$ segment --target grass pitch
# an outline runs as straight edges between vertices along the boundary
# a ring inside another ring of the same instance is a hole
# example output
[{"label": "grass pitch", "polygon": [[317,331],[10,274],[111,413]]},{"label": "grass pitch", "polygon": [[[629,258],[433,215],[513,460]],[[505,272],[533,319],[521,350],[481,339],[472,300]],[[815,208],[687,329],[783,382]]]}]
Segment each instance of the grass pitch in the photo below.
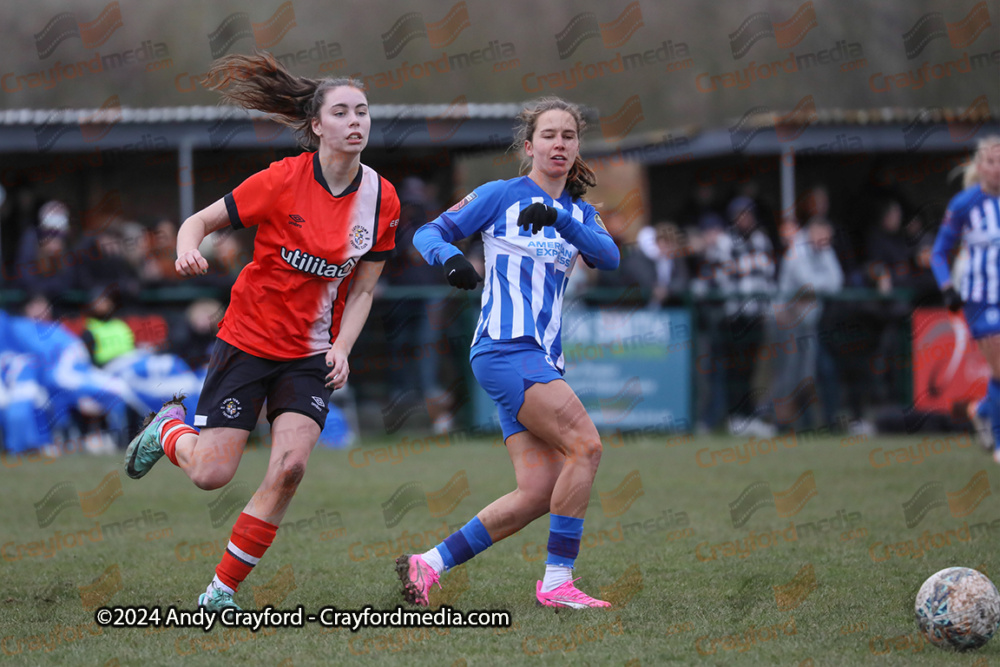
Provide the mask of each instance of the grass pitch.
[{"label": "grass pitch", "polygon": [[[922,641],[913,619],[914,596],[922,581],[938,569],[963,564],[1000,577],[996,545],[1000,521],[995,464],[967,438],[780,438],[772,441],[678,436],[633,439],[609,436],[591,500],[577,570],[583,590],[616,603],[612,611],[556,612],[534,605],[534,584],[543,572],[548,523],[544,518],[447,575],[437,601],[457,608],[510,610],[511,628],[393,629],[270,629],[253,634],[243,629],[101,629],[94,624],[94,609],[100,605],[193,606],[211,577],[238,511],[265,472],[267,449],[247,452],[234,482],[219,492],[201,492],[165,461],[143,481],[126,479],[118,458],[68,455],[58,459],[3,459],[2,579],[0,590],[0,664],[115,665],[205,664],[272,665],[353,664],[457,665],[986,665],[1000,656],[997,640],[971,655],[946,653]],[[235,598],[245,608],[320,609],[394,608],[401,600],[392,560],[400,552],[426,549],[514,485],[507,451],[487,441],[444,447],[415,435],[383,439],[351,452],[317,449],[276,541]]]}]

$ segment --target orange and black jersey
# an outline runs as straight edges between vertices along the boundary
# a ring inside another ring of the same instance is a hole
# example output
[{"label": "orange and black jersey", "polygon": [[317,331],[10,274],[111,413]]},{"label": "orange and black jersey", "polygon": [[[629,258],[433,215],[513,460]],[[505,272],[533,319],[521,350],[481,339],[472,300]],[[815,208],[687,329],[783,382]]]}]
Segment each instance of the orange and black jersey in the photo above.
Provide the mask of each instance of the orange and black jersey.
[{"label": "orange and black jersey", "polygon": [[340,321],[356,262],[386,260],[392,250],[401,207],[393,186],[368,166],[361,165],[354,181],[343,193],[333,195],[323,175],[318,153],[307,153],[272,163],[268,168],[250,177],[224,198],[231,225],[236,229],[258,226],[252,261],[242,270],[233,286],[230,305],[220,327],[219,338],[248,353],[275,361],[300,358],[326,352],[339,333]]}]

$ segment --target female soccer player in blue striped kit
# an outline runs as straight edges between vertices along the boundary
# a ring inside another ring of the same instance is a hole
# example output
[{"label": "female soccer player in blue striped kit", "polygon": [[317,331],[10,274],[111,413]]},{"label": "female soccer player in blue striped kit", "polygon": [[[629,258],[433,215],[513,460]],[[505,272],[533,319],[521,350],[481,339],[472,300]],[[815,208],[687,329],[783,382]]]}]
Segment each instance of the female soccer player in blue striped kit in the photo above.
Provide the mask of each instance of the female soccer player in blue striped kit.
[{"label": "female soccer player in blue striped kit", "polygon": [[517,488],[484,508],[466,525],[425,554],[400,556],[395,563],[408,601],[428,606],[428,593],[441,572],[462,563],[545,514],[551,513],[545,577],[536,584],[536,600],[544,606],[581,608],[610,606],[583,593],[573,585],[572,570],[579,548],[587,505],[602,450],[599,434],[581,402],[562,377],[564,366],[560,335],[563,294],[578,254],[591,266],[608,271],[618,267],[619,252],[595,208],[580,198],[596,183],[595,174],[578,155],[584,120],[577,107],[558,98],[543,98],[521,112],[515,141],[531,170],[527,176],[484,184],[415,234],[413,243],[429,263],[443,266],[450,285],[471,290],[483,279],[453,243],[478,232],[484,240],[486,280],[482,295],[482,311],[474,333],[470,357],[476,379],[497,404],[503,436],[515,470]]},{"label": "female soccer player in blue striped kit", "polygon": [[[963,185],[965,189],[950,201],[933,247],[931,265],[949,310],[956,312],[964,306],[964,315],[972,335],[989,365],[991,373],[984,408],[990,420],[994,446],[993,459],[1000,464],[1000,200],[1000,136],[991,136],[980,141],[972,163],[966,169]],[[970,257],[962,272],[958,290],[952,285],[949,254],[960,241],[967,245]]]}]

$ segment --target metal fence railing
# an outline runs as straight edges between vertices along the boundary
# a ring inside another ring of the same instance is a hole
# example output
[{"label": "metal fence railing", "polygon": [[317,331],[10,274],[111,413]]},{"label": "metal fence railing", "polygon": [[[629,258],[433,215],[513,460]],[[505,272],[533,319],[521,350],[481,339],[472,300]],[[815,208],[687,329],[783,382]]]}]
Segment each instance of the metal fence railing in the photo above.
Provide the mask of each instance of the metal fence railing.
[{"label": "metal fence railing", "polygon": [[[810,372],[824,415],[847,412],[853,418],[879,404],[906,406],[913,403],[911,326],[910,315],[915,305],[912,294],[903,289],[887,293],[865,289],[846,289],[811,303],[804,300],[776,301],[767,295],[744,295],[738,303],[722,294],[686,294],[672,296],[667,307],[688,310],[691,324],[689,339],[692,428],[713,413],[709,402],[723,400],[723,416],[740,402],[730,385],[738,379],[758,396],[782,397],[779,378],[784,357],[808,353],[814,343],[819,360]],[[471,390],[475,382],[468,365],[468,352],[479,311],[479,293],[458,292],[446,286],[392,286],[379,290],[365,329],[353,351],[351,385],[356,396],[362,428],[375,434],[408,428],[425,429],[433,426],[459,428],[472,424]],[[181,285],[143,289],[136,298],[124,304],[119,313],[124,318],[161,317],[165,328],[159,344],[168,351],[186,324],[185,309],[196,299],[213,299],[224,305],[228,298],[228,290]],[[568,298],[563,309],[580,308],[629,313],[647,309],[647,297],[638,289],[593,288]],[[56,317],[77,318],[89,295],[79,290],[60,295],[55,308]],[[0,307],[16,312],[26,297],[22,291],[0,288]],[[724,394],[713,394],[713,382],[720,371],[727,386]],[[749,379],[744,376],[748,365],[753,367]]]}]

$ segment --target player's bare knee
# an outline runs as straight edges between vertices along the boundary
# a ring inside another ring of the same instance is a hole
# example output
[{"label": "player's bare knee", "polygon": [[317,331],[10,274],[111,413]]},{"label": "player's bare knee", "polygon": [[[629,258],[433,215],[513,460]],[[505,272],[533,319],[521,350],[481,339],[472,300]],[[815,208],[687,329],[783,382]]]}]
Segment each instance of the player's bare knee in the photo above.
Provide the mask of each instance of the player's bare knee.
[{"label": "player's bare knee", "polygon": [[568,462],[592,466],[595,467],[599,464],[603,450],[603,446],[597,432],[590,434],[575,433],[568,442],[565,443],[565,447],[570,453],[567,458]]},{"label": "player's bare knee", "polygon": [[214,466],[210,466],[203,469],[194,471],[191,475],[192,482],[200,489],[209,491],[218,489],[224,487],[233,478],[235,471],[226,468]]},{"label": "player's bare knee", "polygon": [[192,480],[194,482],[195,486],[202,490],[209,491],[216,490],[223,487],[226,484],[210,476],[205,476],[204,478],[200,477],[193,477]]},{"label": "player's bare knee", "polygon": [[603,453],[603,445],[599,437],[595,437],[589,442],[586,454],[594,466],[596,467],[599,463]]}]

